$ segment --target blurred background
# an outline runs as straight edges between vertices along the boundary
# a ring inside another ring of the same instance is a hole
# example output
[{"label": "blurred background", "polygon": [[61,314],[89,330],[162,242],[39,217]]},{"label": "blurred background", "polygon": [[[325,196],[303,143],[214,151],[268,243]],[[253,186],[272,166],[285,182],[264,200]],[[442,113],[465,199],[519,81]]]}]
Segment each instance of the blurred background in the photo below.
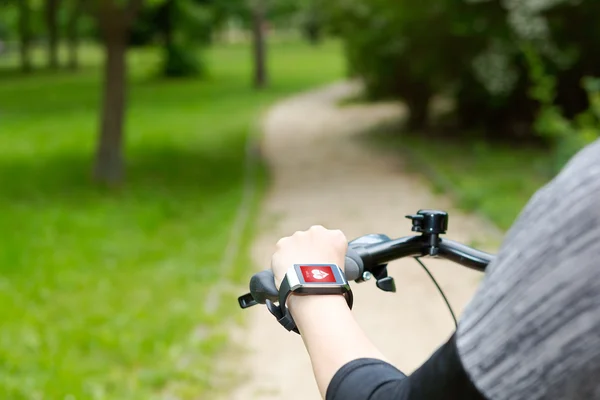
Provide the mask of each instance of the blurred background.
[{"label": "blurred background", "polygon": [[432,190],[450,193],[462,210],[480,212],[505,231],[534,191],[554,176],[573,154],[600,135],[600,23],[600,1],[589,0],[1,0],[0,15],[0,399],[135,399],[164,398],[165,388],[177,387],[178,399],[199,399],[211,388],[212,361],[227,344],[227,335],[203,327],[222,326],[238,307],[231,299],[217,304],[218,310],[205,311],[206,294],[223,282],[244,283],[252,269],[248,251],[255,233],[255,216],[270,179],[265,162],[250,172],[257,189],[249,201],[250,216],[239,232],[238,248],[228,260],[233,268],[220,269],[248,178],[248,140],[261,137],[260,117],[276,100],[335,81],[354,79],[365,85],[361,94],[344,100],[339,106],[382,101],[402,102],[408,110],[407,118],[368,133],[371,141],[407,159],[431,182]]}]

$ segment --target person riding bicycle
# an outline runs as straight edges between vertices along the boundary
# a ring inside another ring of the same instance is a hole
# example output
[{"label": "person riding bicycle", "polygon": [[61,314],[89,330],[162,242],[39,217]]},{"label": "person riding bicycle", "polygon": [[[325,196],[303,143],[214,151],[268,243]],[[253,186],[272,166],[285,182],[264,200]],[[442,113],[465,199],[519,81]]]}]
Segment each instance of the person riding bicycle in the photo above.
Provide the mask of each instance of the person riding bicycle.
[{"label": "person riding bicycle", "polygon": [[[485,278],[460,319],[456,332],[415,372],[407,376],[390,364],[382,353],[371,343],[354,318],[343,295],[290,295],[287,305],[309,353],[318,387],[324,398],[334,400],[460,399],[519,400],[557,399],[582,400],[600,399],[600,139],[579,152],[556,177],[533,196],[509,231],[496,257],[487,268]],[[272,269],[278,289],[290,266],[298,263],[335,264],[343,268],[348,241],[342,232],[317,226],[281,239],[272,258]]]}]

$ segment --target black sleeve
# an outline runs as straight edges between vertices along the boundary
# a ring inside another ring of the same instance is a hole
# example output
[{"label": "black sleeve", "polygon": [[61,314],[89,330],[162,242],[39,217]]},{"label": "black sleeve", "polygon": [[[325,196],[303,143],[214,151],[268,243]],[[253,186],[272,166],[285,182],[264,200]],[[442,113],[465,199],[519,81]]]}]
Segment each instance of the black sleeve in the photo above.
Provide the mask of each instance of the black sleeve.
[{"label": "black sleeve", "polygon": [[418,400],[422,399],[431,400],[485,400],[472,383],[464,369],[459,358],[453,336],[448,342],[441,347],[418,369],[408,377],[393,366],[380,360],[372,359],[360,359],[352,361],[342,367],[335,375],[328,387],[326,396],[326,400]]}]

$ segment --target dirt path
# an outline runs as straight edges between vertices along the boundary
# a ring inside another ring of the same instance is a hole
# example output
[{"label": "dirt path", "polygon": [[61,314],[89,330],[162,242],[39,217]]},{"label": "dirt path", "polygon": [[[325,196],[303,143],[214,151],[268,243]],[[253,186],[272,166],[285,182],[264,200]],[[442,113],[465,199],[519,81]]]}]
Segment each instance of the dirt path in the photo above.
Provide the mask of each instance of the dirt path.
[{"label": "dirt path", "polygon": [[[256,241],[253,256],[257,265],[268,266],[274,245],[279,238],[315,224],[342,229],[349,239],[368,233],[385,233],[391,236],[410,235],[410,222],[403,217],[422,208],[444,209],[450,212],[449,237],[462,242],[498,235],[485,221],[453,210],[448,199],[433,195],[424,179],[406,173],[398,156],[384,156],[357,140],[356,135],[377,124],[401,116],[403,111],[397,106],[389,105],[336,107],[337,102],[351,94],[357,88],[350,84],[339,84],[295,97],[273,108],[266,120],[263,148],[272,172],[272,185],[263,205],[262,232]],[[399,368],[409,372],[418,366],[454,329],[448,312],[428,277],[413,260],[404,260],[391,265],[390,272],[395,277],[398,292],[394,294],[380,292],[372,282],[353,286],[355,294],[355,315],[370,337]],[[243,342],[248,351],[244,359],[236,360],[236,370],[250,370],[243,384],[228,398],[237,400],[272,399],[302,400],[319,398],[308,356],[298,335],[284,331],[263,306],[249,310],[248,326],[244,333]],[[456,311],[460,312],[473,293],[481,275],[447,262],[435,260],[427,262],[447,294]]]}]

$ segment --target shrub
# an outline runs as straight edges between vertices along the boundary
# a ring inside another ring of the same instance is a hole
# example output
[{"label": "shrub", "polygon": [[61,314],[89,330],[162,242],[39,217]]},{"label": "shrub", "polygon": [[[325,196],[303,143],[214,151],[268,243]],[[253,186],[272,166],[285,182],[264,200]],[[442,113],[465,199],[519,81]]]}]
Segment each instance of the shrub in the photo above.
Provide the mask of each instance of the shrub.
[{"label": "shrub", "polygon": [[536,135],[536,129],[532,129],[540,109],[539,99],[530,96],[532,81],[529,56],[523,52],[523,43],[535,50],[544,69],[556,82],[552,104],[560,108],[564,118],[571,119],[585,112],[590,105],[589,96],[579,83],[587,76],[600,76],[600,55],[595,44],[600,35],[600,25],[596,20],[600,12],[600,3],[596,0],[583,0],[576,2],[565,0],[442,0],[431,2],[412,0],[335,0],[329,3],[328,15],[333,31],[340,35],[345,44],[350,73],[365,80],[368,98],[377,99],[392,97],[404,99],[411,113],[409,128],[419,130],[426,127],[428,104],[433,94],[447,94],[456,98],[455,121],[461,129],[486,131],[493,138],[531,140],[548,135]]}]

